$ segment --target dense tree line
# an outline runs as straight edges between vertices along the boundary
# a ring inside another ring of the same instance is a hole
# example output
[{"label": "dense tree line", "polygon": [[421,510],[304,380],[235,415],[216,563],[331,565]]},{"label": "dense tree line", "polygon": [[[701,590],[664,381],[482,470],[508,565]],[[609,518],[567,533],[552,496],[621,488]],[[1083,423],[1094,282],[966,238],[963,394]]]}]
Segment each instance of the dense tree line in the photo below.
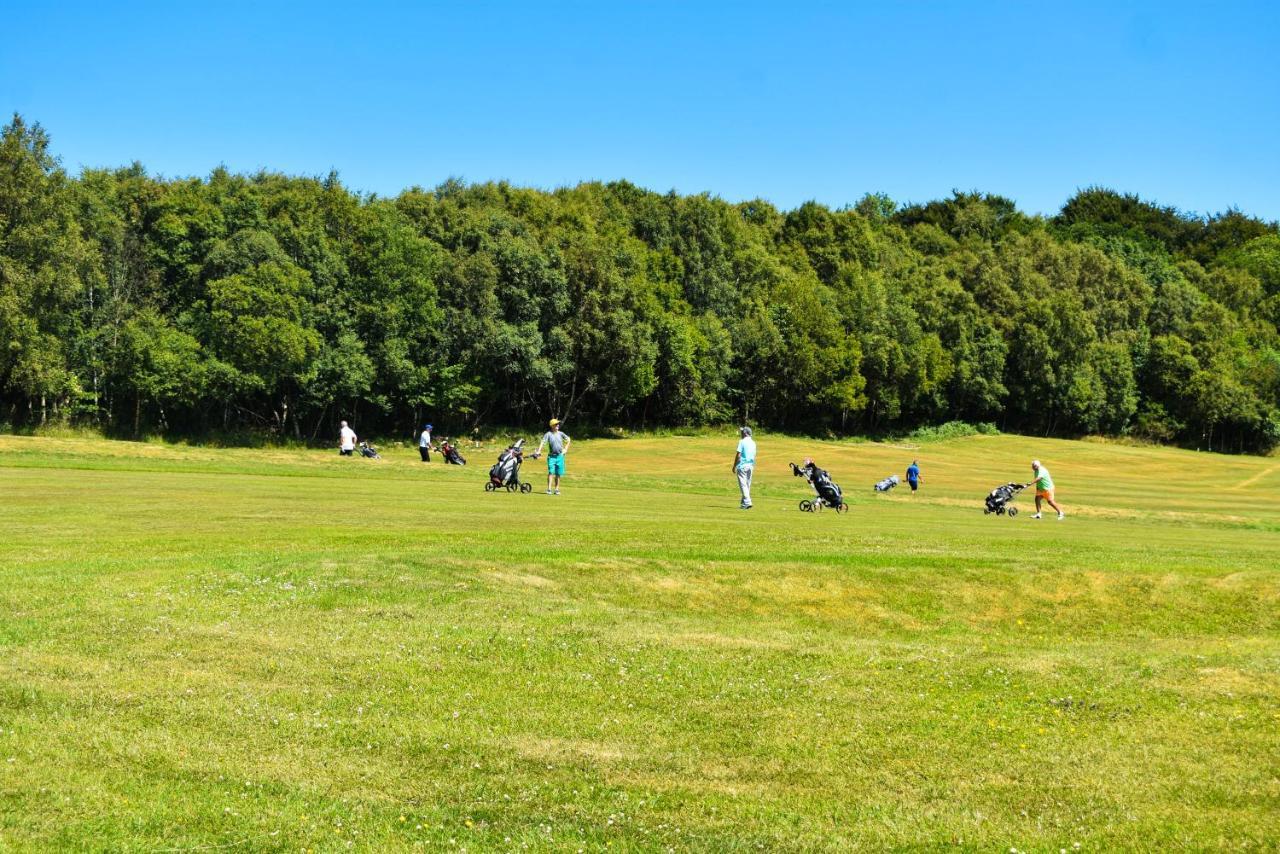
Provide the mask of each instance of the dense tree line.
[{"label": "dense tree line", "polygon": [[328,436],[337,417],[357,418],[364,432],[407,434],[425,416],[454,426],[527,423],[553,413],[572,422],[629,426],[692,425],[743,419],[777,428],[876,433],[953,420],[994,421],[1004,429],[1059,434],[1125,434],[1232,450],[1263,450],[1280,441],[1280,228],[1236,211],[1200,218],[1101,188],[1078,192],[1053,219],[1026,216],[1007,199],[973,192],[906,208],[875,194],[841,211],[810,202],[787,212],[759,200],[734,205],[713,197],[653,193],[624,182],[586,184],[550,192],[491,183],[408,189],[394,199],[354,194],[337,180],[214,171],[208,178],[161,179],[134,165],[67,176],[52,155],[45,131],[15,116],[0,138],[0,422],[17,429],[57,421],[95,425],[119,435],[260,431],[304,439]]}]

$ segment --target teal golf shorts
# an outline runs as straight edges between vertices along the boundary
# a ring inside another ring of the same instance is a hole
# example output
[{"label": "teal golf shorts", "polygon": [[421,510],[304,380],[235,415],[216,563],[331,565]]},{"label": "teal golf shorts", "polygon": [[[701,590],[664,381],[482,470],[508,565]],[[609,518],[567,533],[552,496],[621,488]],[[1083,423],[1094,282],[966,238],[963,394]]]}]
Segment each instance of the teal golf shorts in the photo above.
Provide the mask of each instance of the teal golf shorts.
[{"label": "teal golf shorts", "polygon": [[547,459],[547,467],[549,475],[563,476],[565,469],[563,453],[556,455],[549,455]]}]

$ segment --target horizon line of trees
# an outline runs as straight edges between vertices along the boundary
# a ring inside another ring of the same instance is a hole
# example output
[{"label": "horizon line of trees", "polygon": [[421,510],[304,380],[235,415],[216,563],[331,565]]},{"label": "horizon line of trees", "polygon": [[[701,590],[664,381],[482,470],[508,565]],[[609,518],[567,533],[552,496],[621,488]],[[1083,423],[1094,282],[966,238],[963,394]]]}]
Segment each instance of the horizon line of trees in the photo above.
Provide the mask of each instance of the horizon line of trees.
[{"label": "horizon line of trees", "polygon": [[309,441],[328,436],[338,419],[358,420],[364,433],[407,435],[425,419],[462,428],[559,418],[604,426],[686,426],[744,420],[778,429],[875,434],[958,420],[995,423],[1005,430],[1060,435],[1103,433],[1231,451],[1267,452],[1280,441],[1280,226],[1233,210],[1203,218],[1096,186],[1077,192],[1054,217],[1028,216],[1004,197],[971,191],[907,207],[874,193],[837,211],[812,201],[785,212],[760,199],[734,204],[709,196],[653,193],[621,180],[545,191],[492,183],[411,187],[392,199],[352,193],[337,179],[215,171],[206,178],[155,178],[139,164],[67,175],[51,152],[46,131],[16,115],[0,134],[0,424],[17,430],[54,422],[86,424],[120,436],[261,432]]}]

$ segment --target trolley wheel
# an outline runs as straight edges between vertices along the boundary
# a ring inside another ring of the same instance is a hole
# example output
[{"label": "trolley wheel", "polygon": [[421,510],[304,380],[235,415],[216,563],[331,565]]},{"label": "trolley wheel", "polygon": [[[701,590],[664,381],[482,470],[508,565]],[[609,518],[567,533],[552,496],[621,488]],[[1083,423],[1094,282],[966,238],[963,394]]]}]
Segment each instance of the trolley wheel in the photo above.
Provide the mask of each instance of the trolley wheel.
[{"label": "trolley wheel", "polygon": [[519,487],[517,483],[510,483],[506,485],[506,490],[510,493],[516,492]]},{"label": "trolley wheel", "polygon": [[801,500],[799,503],[799,509],[804,512],[813,512],[813,503],[809,500]]},{"label": "trolley wheel", "polygon": [[992,511],[988,508],[984,508],[983,512],[984,514],[985,515],[989,515]]},{"label": "trolley wheel", "polygon": [[520,485],[520,493],[527,494],[532,492],[532,484],[528,482],[525,482]]},{"label": "trolley wheel", "polygon": [[484,486],[486,492],[490,492],[494,491],[495,487],[492,481],[490,481],[485,483],[485,488]]},{"label": "trolley wheel", "polygon": [[849,506],[847,503],[843,503],[838,506],[837,511],[839,513],[845,513],[849,512]]},{"label": "trolley wheel", "polygon": [[1011,518],[1016,516],[1018,513],[1018,508],[1009,508],[1007,513]]}]

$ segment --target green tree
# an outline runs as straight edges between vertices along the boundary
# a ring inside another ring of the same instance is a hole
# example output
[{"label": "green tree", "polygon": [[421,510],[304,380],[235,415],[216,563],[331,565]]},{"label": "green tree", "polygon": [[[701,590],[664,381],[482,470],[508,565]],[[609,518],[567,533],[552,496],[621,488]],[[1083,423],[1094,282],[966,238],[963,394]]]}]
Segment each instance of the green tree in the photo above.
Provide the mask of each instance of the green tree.
[{"label": "green tree", "polygon": [[[88,284],[101,278],[98,257],[80,229],[74,196],[66,176],[49,151],[49,137],[39,125],[29,125],[17,114],[0,132],[0,388],[26,403],[26,416],[44,423],[52,411],[61,414],[79,396],[81,382],[68,358],[71,350],[84,333],[82,304]],[[15,407],[10,407],[10,419],[20,417]]]}]

